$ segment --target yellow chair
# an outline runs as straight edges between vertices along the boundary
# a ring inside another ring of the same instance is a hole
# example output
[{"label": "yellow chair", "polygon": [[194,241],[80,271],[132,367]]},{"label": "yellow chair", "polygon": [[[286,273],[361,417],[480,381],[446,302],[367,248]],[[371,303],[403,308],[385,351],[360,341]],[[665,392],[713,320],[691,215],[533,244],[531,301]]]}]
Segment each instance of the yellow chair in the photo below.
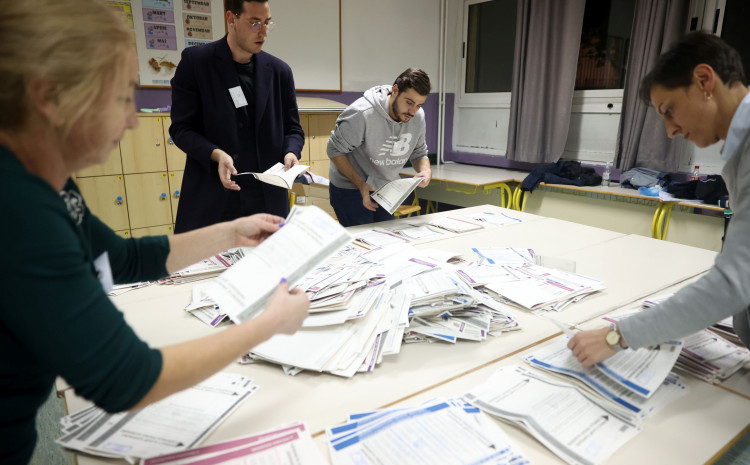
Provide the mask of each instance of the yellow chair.
[{"label": "yellow chair", "polygon": [[421,205],[400,205],[394,213],[395,218],[398,219],[403,215],[406,215],[406,217],[410,217],[415,212],[418,216],[421,209]]}]

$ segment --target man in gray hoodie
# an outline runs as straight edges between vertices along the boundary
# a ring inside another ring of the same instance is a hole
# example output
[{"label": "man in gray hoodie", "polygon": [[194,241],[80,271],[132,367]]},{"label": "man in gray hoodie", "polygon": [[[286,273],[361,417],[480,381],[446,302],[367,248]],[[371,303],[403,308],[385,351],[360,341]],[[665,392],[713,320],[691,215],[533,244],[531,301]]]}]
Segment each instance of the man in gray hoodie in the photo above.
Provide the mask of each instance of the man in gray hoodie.
[{"label": "man in gray hoodie", "polygon": [[398,77],[392,86],[384,85],[374,87],[368,90],[339,116],[327,146],[327,154],[332,162],[330,169],[330,200],[339,221],[344,227],[389,220],[395,218],[370,197],[370,193],[391,181],[399,178],[399,173],[409,159],[418,176],[426,178],[418,185],[425,188],[432,177],[425,138],[425,116],[421,108],[429,94],[431,87],[428,75],[420,69],[410,67]]}]

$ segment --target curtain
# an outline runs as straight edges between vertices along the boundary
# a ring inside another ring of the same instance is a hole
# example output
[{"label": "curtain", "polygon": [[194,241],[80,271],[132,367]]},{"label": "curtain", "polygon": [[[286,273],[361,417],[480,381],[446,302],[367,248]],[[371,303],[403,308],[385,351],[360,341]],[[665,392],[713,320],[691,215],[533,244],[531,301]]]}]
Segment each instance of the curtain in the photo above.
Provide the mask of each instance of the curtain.
[{"label": "curtain", "polygon": [[688,20],[690,0],[637,0],[631,38],[624,89],[622,109],[617,141],[615,164],[622,172],[635,167],[644,167],[661,171],[672,172],[677,170],[679,162],[679,154],[687,148],[688,143],[681,138],[672,140],[667,137],[664,121],[651,106],[643,103],[638,96],[640,81],[650,71],[660,54],[664,52],[677,40],[683,36]]},{"label": "curtain", "polygon": [[539,163],[555,162],[562,156],[568,134],[585,5],[585,0],[519,0],[518,4],[510,119],[506,157],[510,160]]}]

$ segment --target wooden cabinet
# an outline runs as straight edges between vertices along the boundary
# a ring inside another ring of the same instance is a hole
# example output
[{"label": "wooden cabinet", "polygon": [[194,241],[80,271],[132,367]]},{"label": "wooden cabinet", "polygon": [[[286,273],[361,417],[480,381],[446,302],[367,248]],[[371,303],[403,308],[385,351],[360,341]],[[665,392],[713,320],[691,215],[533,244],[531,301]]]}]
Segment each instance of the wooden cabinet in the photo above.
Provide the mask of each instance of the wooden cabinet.
[{"label": "wooden cabinet", "polygon": [[[105,164],[94,166],[75,173],[76,181],[87,204],[92,212],[119,234],[125,237],[139,237],[151,234],[172,234],[180,196],[186,156],[174,143],[169,135],[170,116],[162,114],[140,114],[138,127],[126,133]],[[339,113],[306,113],[300,113],[300,120],[305,133],[305,144],[301,162],[310,166],[311,172],[327,178],[330,162],[326,154],[327,143]]]},{"label": "wooden cabinet", "polygon": [[139,123],[138,128],[127,132],[106,163],[82,170],[75,174],[77,184],[90,210],[111,228],[124,237],[139,237],[151,234],[169,234],[173,232],[177,205],[185,162],[185,154],[174,145],[168,133],[170,117],[159,114],[138,115]]}]

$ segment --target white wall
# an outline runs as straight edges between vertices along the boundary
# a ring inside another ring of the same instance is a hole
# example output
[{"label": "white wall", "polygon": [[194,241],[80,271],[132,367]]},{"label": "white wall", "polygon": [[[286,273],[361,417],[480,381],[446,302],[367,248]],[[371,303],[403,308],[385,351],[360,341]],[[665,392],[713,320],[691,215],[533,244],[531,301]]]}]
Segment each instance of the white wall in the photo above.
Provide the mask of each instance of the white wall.
[{"label": "white wall", "polygon": [[441,0],[341,0],[342,36],[342,91],[361,92],[375,85],[392,83],[397,76],[408,67],[420,67],[428,73],[433,84],[433,91],[437,91],[438,79],[439,45],[439,4]]}]

